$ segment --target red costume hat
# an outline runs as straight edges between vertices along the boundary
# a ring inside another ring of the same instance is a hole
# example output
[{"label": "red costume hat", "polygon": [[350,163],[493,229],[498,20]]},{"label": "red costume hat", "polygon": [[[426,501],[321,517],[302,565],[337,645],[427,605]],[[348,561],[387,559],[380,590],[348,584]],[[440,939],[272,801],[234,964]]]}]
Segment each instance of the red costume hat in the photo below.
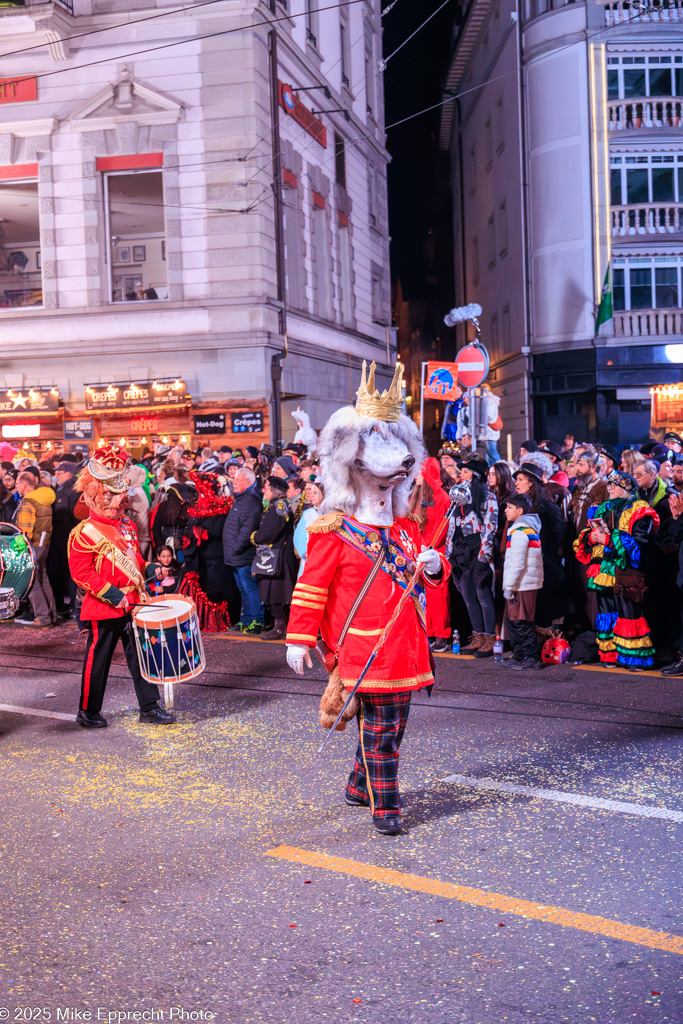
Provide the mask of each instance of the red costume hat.
[{"label": "red costume hat", "polygon": [[233,497],[219,495],[217,491],[219,476],[214,473],[199,473],[193,470],[190,474],[190,478],[196,485],[199,495],[198,499],[188,511],[190,516],[197,518],[210,517],[227,514],[231,509],[233,502]]},{"label": "red costume hat", "polygon": [[124,449],[115,445],[106,445],[97,449],[89,461],[87,467],[92,476],[99,482],[103,484],[106,489],[115,493],[122,493],[128,489],[128,485],[123,474],[130,456]]},{"label": "red costume hat", "polygon": [[422,476],[435,492],[442,488],[442,484],[439,464],[436,458],[432,457],[428,457],[424,462],[421,469]]}]

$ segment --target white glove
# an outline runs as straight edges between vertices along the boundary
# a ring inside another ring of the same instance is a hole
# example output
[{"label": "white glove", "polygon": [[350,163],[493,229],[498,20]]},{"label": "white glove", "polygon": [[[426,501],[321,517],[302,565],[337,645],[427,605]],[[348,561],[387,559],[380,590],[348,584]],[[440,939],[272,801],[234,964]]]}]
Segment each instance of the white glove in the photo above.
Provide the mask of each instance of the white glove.
[{"label": "white glove", "polygon": [[286,651],[287,662],[290,668],[297,674],[303,676],[304,663],[309,668],[313,667],[309,648],[302,645],[288,644]]},{"label": "white glove", "polygon": [[437,575],[441,569],[441,561],[438,553],[434,548],[424,548],[417,558],[417,563],[424,563],[426,573],[430,575]]}]

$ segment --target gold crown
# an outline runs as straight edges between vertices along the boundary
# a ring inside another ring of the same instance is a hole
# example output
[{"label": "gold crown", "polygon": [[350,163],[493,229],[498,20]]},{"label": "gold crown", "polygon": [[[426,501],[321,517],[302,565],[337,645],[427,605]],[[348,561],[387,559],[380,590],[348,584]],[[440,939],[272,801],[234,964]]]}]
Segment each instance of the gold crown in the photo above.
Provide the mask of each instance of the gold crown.
[{"label": "gold crown", "polygon": [[356,412],[363,416],[389,422],[397,422],[400,418],[403,399],[402,384],[403,366],[398,362],[392,382],[389,389],[380,394],[375,385],[375,377],[376,365],[374,361],[371,363],[369,376],[366,380],[366,360],[363,364],[361,384],[357,392]]}]

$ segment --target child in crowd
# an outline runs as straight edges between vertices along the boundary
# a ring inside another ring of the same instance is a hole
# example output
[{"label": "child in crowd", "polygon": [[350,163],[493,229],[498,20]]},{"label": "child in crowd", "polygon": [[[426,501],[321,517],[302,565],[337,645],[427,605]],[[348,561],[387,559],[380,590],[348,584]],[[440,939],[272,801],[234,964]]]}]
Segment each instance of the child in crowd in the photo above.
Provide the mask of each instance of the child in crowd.
[{"label": "child in crowd", "polygon": [[152,591],[155,596],[160,596],[169,595],[175,593],[179,584],[180,567],[178,562],[175,557],[173,549],[169,546],[165,546],[158,550],[156,561],[164,568],[164,575],[161,580],[155,581],[152,585]]},{"label": "child in crowd", "polygon": [[521,494],[513,494],[507,499],[505,514],[508,524],[507,543],[503,568],[503,585],[506,604],[507,627],[512,646],[512,658],[505,663],[512,669],[537,669],[543,667],[539,657],[539,648],[535,625],[535,618],[537,594],[543,584],[543,563],[540,539],[541,522],[539,516],[531,512],[531,505],[528,496]]}]

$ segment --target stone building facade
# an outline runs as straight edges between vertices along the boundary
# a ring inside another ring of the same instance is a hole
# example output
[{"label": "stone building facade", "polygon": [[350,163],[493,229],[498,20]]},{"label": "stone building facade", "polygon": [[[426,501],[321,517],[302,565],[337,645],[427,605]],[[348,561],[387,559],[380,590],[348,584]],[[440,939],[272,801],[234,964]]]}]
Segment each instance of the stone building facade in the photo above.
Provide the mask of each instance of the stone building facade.
[{"label": "stone building facade", "polygon": [[[123,437],[134,450],[153,437],[179,435],[196,444],[205,436],[231,444],[276,440],[273,393],[281,390],[281,438],[291,438],[297,426],[289,413],[300,404],[316,428],[353,395],[362,359],[375,359],[388,376],[390,366],[388,240],[381,56],[381,9],[374,0],[324,11],[315,0],[223,0],[180,7],[158,0],[57,0],[0,7],[0,396],[59,390],[59,410],[45,411],[37,397],[0,418],[5,435],[18,437],[30,419],[35,447],[71,436],[70,421],[93,420],[90,442]],[[218,425],[215,437],[205,423],[197,435],[195,419]],[[174,395],[163,384],[184,384]]]}]

